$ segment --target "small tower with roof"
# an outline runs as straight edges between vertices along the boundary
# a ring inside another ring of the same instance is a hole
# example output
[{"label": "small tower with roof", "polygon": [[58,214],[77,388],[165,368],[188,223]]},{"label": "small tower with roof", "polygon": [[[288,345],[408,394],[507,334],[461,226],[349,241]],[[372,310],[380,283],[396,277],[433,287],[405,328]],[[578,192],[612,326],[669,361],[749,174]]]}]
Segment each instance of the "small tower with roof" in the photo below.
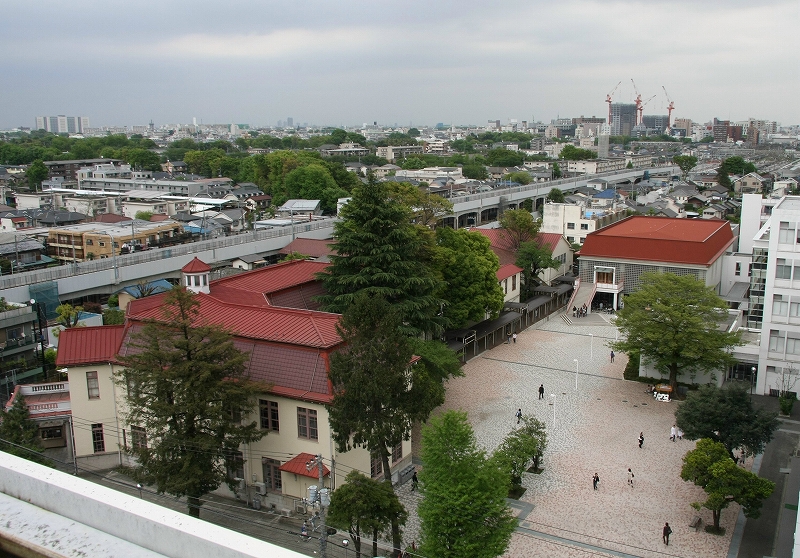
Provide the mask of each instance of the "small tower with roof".
[{"label": "small tower with roof", "polygon": [[196,257],[181,269],[182,273],[182,283],[185,288],[194,293],[201,293],[210,294],[209,282],[209,278],[211,267]]}]

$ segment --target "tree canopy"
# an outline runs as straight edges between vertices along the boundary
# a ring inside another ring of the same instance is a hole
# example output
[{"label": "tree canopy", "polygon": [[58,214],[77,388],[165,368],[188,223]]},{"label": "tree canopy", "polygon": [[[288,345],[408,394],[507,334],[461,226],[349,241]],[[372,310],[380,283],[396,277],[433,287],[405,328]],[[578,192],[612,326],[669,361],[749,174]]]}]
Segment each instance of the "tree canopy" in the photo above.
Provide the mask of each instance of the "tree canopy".
[{"label": "tree canopy", "polygon": [[421,188],[405,182],[389,182],[388,187],[389,197],[400,202],[411,209],[413,222],[429,228],[435,228],[437,223],[444,217],[452,213],[453,206],[451,202],[441,196],[428,193]]},{"label": "tree canopy", "polygon": [[400,525],[404,525],[408,514],[400,502],[390,483],[377,481],[367,477],[354,469],[345,477],[345,483],[336,489],[332,495],[327,520],[330,524],[347,530],[354,544],[355,558],[361,558],[361,537],[372,537],[372,553],[368,556],[378,556],[377,537],[390,528],[392,519],[396,517]]},{"label": "tree canopy", "polygon": [[564,203],[565,199],[565,195],[563,191],[558,188],[553,187],[548,193],[547,200],[554,203]]},{"label": "tree canopy", "polygon": [[43,180],[47,179],[49,172],[42,160],[37,159],[30,164],[26,170],[26,177],[28,180],[29,185],[38,188]]},{"label": "tree canopy", "polygon": [[128,424],[142,428],[142,432],[127,450],[138,462],[133,474],[141,482],[155,485],[157,491],[179,497],[186,496],[190,515],[199,517],[202,496],[216,489],[225,481],[234,490],[233,479],[227,475],[226,466],[234,468],[242,461],[238,450],[241,444],[255,442],[267,434],[253,421],[246,420],[254,414],[255,396],[269,386],[257,386],[247,379],[245,365],[247,355],[236,349],[229,333],[216,326],[198,324],[198,303],[192,294],[183,288],[174,288],[164,296],[162,321],[149,323],[133,336],[129,353],[121,358],[124,368],[116,374],[115,381],[124,388],[127,411],[125,418]]},{"label": "tree canopy", "polygon": [[528,467],[531,462],[536,470],[547,445],[547,435],[544,423],[532,416],[523,416],[520,424],[505,437],[494,453],[493,457],[500,466],[510,474],[512,483],[519,482],[523,473]]},{"label": "tree canopy", "polygon": [[740,333],[720,330],[719,326],[726,319],[728,306],[712,289],[693,276],[680,276],[669,273],[646,273],[641,275],[639,289],[625,297],[625,305],[617,314],[616,324],[620,332],[620,340],[611,344],[614,350],[628,352],[639,350],[643,359],[652,364],[662,373],[669,373],[669,383],[676,389],[679,374],[685,373],[692,374],[702,371],[712,372],[725,370],[734,360],[728,349],[741,344]]},{"label": "tree canopy", "polygon": [[682,173],[683,180],[685,180],[689,172],[696,166],[698,161],[697,157],[693,156],[685,155],[675,155],[672,160],[680,169]]},{"label": "tree canopy", "polygon": [[576,148],[574,145],[569,144],[564,146],[559,155],[560,159],[577,161],[597,158],[597,152],[587,149]]},{"label": "tree canopy", "polygon": [[702,506],[712,511],[715,531],[720,531],[720,512],[732,502],[739,503],[746,518],[759,518],[763,500],[771,495],[775,487],[774,483],[737,466],[722,443],[705,438],[698,441],[696,449],[687,453],[683,460],[681,478],[703,488],[708,497],[705,502],[696,502],[691,505],[699,510]]},{"label": "tree canopy", "polygon": [[562,264],[557,259],[553,258],[552,253],[548,248],[541,246],[534,240],[521,243],[517,254],[517,258],[515,264],[523,270],[522,277],[522,286],[520,300],[527,300],[533,296],[533,291],[540,283],[539,274],[546,269],[556,269]]},{"label": "tree canopy", "polygon": [[433,264],[435,245],[432,231],[411,223],[412,211],[399,200],[391,197],[386,183],[378,182],[372,177],[367,184],[356,187],[353,191],[351,200],[340,211],[341,220],[334,225],[334,233],[336,254],[331,256],[331,264],[320,277],[325,287],[326,294],[319,297],[324,309],[330,312],[343,313],[360,293],[380,296],[400,311],[402,318],[399,332],[405,335],[415,335],[441,331],[446,322],[439,314],[443,300],[436,295],[442,291],[442,284]]},{"label": "tree canopy", "polygon": [[18,391],[14,397],[14,402],[9,410],[0,409],[0,450],[13,455],[48,466],[53,466],[52,462],[43,455],[43,449],[37,423],[31,419],[24,395]]},{"label": "tree canopy", "polygon": [[506,210],[499,218],[499,223],[511,240],[514,251],[519,249],[522,243],[533,240],[538,233],[541,225],[541,221],[533,218],[531,213],[523,209]]},{"label": "tree canopy", "polygon": [[746,161],[740,156],[735,156],[724,159],[719,168],[720,171],[723,171],[729,175],[744,175],[753,172],[757,172],[756,166],[751,162]]},{"label": "tree canopy", "polygon": [[[428,366],[424,360],[413,364],[414,348],[410,339],[398,334],[402,319],[401,311],[376,294],[360,293],[343,314],[338,327],[339,333],[345,343],[345,349],[332,354],[329,375],[335,397],[329,407],[329,420],[338,451],[347,451],[354,447],[363,447],[381,462],[385,480],[391,481],[389,457],[393,448],[409,438],[413,422],[426,420],[432,410],[444,401],[443,378],[437,377],[441,372]],[[400,544],[399,524],[394,522],[392,526],[393,541],[397,549]]]},{"label": "tree canopy", "polygon": [[688,394],[686,401],[676,410],[676,424],[681,427],[686,437],[691,440],[706,438],[723,444],[731,457],[735,449],[743,449],[747,455],[755,455],[762,452],[765,446],[771,439],[779,424],[776,413],[770,413],[762,409],[755,409],[745,389],[729,386],[719,388],[711,384],[707,384]]},{"label": "tree canopy", "polygon": [[488,151],[486,155],[486,160],[490,166],[503,167],[513,167],[521,165],[524,161],[524,154],[518,151],[513,151],[503,148],[496,148]]},{"label": "tree canopy", "polygon": [[484,450],[478,448],[475,436],[464,412],[448,411],[430,420],[423,430],[421,456],[425,464],[420,474],[420,488],[423,498],[418,507],[418,512],[421,522],[421,555],[445,558],[492,558],[502,555],[506,550],[516,523],[506,504],[510,474],[487,456]]},{"label": "tree canopy", "polygon": [[504,294],[497,280],[496,272],[499,268],[499,260],[491,249],[489,240],[481,234],[463,229],[454,230],[444,226],[436,230],[438,264],[446,287],[440,295],[444,301],[443,314],[452,328],[461,328],[472,322],[484,321],[487,313],[495,318],[503,308]]}]

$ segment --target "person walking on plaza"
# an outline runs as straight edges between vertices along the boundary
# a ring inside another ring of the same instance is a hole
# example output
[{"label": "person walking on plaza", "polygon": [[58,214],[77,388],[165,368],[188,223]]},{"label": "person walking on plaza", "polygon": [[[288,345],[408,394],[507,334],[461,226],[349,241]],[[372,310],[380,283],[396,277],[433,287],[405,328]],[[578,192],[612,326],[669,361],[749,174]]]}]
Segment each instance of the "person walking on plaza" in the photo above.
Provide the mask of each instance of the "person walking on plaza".
[{"label": "person walking on plaza", "polygon": [[682,440],[684,434],[681,428],[677,428],[676,433],[677,438],[681,440]]},{"label": "person walking on plaza", "polygon": [[593,488],[596,492],[597,488],[600,479],[597,473],[595,473],[592,480]]},{"label": "person walking on plaza", "polygon": [[634,485],[634,474],[633,474],[631,469],[629,467],[628,469],[628,483],[632,488]]},{"label": "person walking on plaza", "polygon": [[644,439],[643,432],[640,432],[640,434],[638,440],[638,447],[641,449],[643,447]]},{"label": "person walking on plaza", "polygon": [[512,333],[511,335],[510,331],[508,334],[507,332],[507,344],[511,344]]},{"label": "person walking on plaza", "polygon": [[418,487],[418,480],[417,473],[418,472],[414,471],[412,478],[411,492],[415,491]]},{"label": "person walking on plaza", "polygon": [[521,420],[522,416],[521,407],[515,414],[515,415],[517,419],[517,424],[519,424]]},{"label": "person walking on plaza", "polygon": [[613,350],[612,350],[610,354],[610,362],[613,363],[614,363],[615,354]]},{"label": "person walking on plaza", "polygon": [[539,396],[539,400],[544,399],[544,389],[543,384],[541,384],[538,390]]},{"label": "person walking on plaza", "polygon": [[515,345],[517,338],[517,334],[516,332],[512,334],[512,340]]},{"label": "person walking on plaza", "polygon": [[671,428],[670,433],[670,437],[671,441],[675,442],[677,434],[677,429],[675,425],[674,424]]},{"label": "person walking on plaza", "polygon": [[665,545],[669,545],[669,537],[672,532],[672,530],[668,522],[665,522],[665,524],[662,531],[662,535],[663,541]]}]

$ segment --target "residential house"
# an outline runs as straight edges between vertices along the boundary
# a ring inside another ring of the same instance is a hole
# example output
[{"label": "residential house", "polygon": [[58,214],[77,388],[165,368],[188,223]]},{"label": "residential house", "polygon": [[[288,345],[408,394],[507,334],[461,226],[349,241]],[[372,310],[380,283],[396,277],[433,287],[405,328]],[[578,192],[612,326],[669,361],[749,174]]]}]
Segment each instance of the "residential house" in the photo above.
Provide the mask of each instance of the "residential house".
[{"label": "residential house", "polygon": [[733,180],[733,189],[735,193],[740,195],[754,193],[761,193],[769,191],[771,188],[771,180],[760,175],[758,173],[752,172]]},{"label": "residential house", "polygon": [[15,386],[12,394],[5,406],[6,411],[10,410],[19,396],[23,396],[31,419],[38,428],[38,437],[45,456],[63,463],[73,462],[73,429],[69,383],[65,381],[51,383],[21,384]]},{"label": "residential house", "polygon": [[[242,448],[238,470],[231,472],[247,491],[259,491],[266,497],[267,505],[291,509],[301,506],[309,486],[318,485],[317,478],[304,468],[310,456],[322,454],[331,486],[341,483],[349,470],[358,470],[376,478],[382,475],[380,463],[362,448],[339,454],[333,443],[327,408],[334,397],[328,375],[331,354],[343,345],[336,329],[339,315],[319,311],[314,298],[324,290],[316,275],[329,264],[302,260],[290,261],[213,281],[209,280],[210,267],[196,258],[182,269],[182,285],[195,292],[200,319],[226,328],[232,333],[235,346],[250,355],[246,365],[249,378],[265,387],[257,399],[253,420],[268,434],[261,440]],[[128,306],[125,325],[100,328],[73,328],[63,333],[56,366],[68,368],[74,417],[80,417],[84,428],[76,431],[77,459],[92,461],[95,468],[113,466],[126,460],[122,450],[128,444],[147,444],[146,431],[125,422],[123,408],[124,386],[112,383],[112,375],[120,370],[118,354],[123,357],[133,351],[132,337],[149,320],[162,320],[163,295],[155,295],[132,301]],[[406,441],[392,449],[391,464],[394,475],[410,463],[412,442]]]}]

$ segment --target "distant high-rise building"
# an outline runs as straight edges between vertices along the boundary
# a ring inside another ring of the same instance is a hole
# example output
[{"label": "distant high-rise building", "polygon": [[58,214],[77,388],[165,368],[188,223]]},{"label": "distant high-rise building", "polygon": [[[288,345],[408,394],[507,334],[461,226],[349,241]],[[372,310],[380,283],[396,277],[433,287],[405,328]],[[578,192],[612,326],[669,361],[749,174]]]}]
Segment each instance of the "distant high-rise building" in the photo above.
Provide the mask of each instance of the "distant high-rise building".
[{"label": "distant high-rise building", "polygon": [[59,116],[36,116],[36,130],[43,129],[49,132],[59,134],[63,133],[70,134],[82,134],[85,129],[89,128],[89,121],[88,117],[57,115]]},{"label": "distant high-rise building", "polygon": [[692,120],[685,118],[678,118],[674,120],[673,129],[678,128],[676,129],[681,129],[685,131],[687,136],[692,134]]},{"label": "distant high-rise building", "polygon": [[287,127],[291,128],[292,126],[293,128],[293,118],[291,117],[287,117],[286,123],[287,121]]},{"label": "distant high-rise building", "polygon": [[588,117],[581,116],[581,117],[572,119],[572,124],[578,125],[585,124],[604,124],[607,120],[604,118],[599,118],[594,116]]},{"label": "distant high-rise building", "polygon": [[663,133],[666,129],[668,124],[668,115],[643,115],[643,124],[649,129],[655,130],[659,133]]},{"label": "distant high-rise building", "polygon": [[611,125],[612,135],[619,135],[630,136],[633,128],[636,124],[636,104],[611,103],[612,120]]},{"label": "distant high-rise building", "polygon": [[602,134],[598,136],[598,158],[609,158],[609,140],[610,136],[606,134]]}]

